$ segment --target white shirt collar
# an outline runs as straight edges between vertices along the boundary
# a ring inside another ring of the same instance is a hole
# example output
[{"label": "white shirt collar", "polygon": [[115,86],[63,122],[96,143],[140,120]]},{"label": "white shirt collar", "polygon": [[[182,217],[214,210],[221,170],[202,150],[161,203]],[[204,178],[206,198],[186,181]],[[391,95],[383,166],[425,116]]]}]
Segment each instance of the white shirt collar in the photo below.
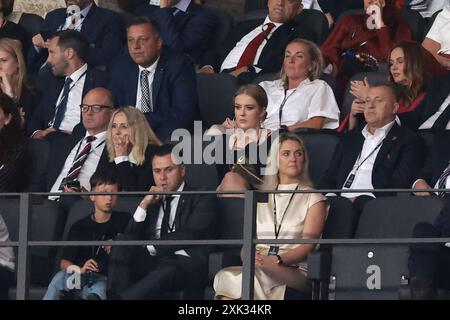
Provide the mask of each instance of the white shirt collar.
[{"label": "white shirt collar", "polygon": [[74,72],[69,76],[72,80],[74,83],[79,80],[80,77],[86,72],[88,67],[87,63],[84,64],[84,65]]},{"label": "white shirt collar", "polygon": [[80,13],[84,19],[88,14],[89,12],[92,7],[93,3],[91,3],[91,4],[82,10],[81,9]]},{"label": "white shirt collar", "polygon": [[190,5],[191,1],[192,0],[182,0],[178,2],[174,7],[180,10],[181,11],[186,12],[189,5]]},{"label": "white shirt collar", "polygon": [[375,137],[376,136],[381,136],[385,137],[393,126],[395,122],[395,118],[394,120],[390,122],[384,126],[376,129],[374,134],[373,135],[368,131],[368,127],[367,125],[363,128],[362,133],[362,134],[365,138],[366,139],[371,136]]},{"label": "white shirt collar", "polygon": [[[106,139],[106,135],[107,131],[103,131],[93,136],[97,137],[96,138],[96,140],[94,140],[94,144],[100,143],[101,142],[105,140]],[[91,136],[87,131],[84,138],[84,139],[88,137],[89,136]]]},{"label": "white shirt collar", "polygon": [[[185,185],[184,181],[183,181],[179,188],[175,191],[178,192],[184,191],[183,190]],[[178,197],[182,196],[179,194],[175,194],[177,195],[173,195],[173,197]]]},{"label": "white shirt collar", "polygon": [[270,16],[267,16],[264,21],[263,25],[267,24],[268,23],[273,23],[275,24],[275,28],[277,28],[283,24],[284,23],[279,23],[271,21],[269,17]]},{"label": "white shirt collar", "polygon": [[139,73],[140,73],[144,70],[146,70],[150,72],[150,73],[154,73],[155,71],[160,58],[159,56],[156,61],[151,65],[149,67],[145,68],[139,65],[138,64],[139,69]]}]

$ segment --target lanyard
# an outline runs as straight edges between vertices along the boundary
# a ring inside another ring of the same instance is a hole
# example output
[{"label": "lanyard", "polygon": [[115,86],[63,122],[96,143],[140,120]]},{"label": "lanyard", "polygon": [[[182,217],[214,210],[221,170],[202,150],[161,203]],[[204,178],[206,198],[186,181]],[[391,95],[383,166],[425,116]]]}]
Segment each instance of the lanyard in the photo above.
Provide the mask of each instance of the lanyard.
[{"label": "lanyard", "polygon": [[296,92],[297,88],[295,89],[288,95],[286,95],[287,94],[287,90],[285,90],[285,95],[285,96],[280,106],[279,111],[279,122],[281,128],[282,122],[282,115],[283,109],[285,105],[285,104],[290,97]]},{"label": "lanyard", "polygon": [[[281,218],[280,224],[278,225],[277,215],[276,200],[276,194],[273,194],[273,199],[274,205],[273,204],[274,223],[274,228],[275,238],[278,239],[279,233],[281,229],[282,223],[284,219],[286,213],[288,209],[295,194],[296,193],[291,193],[291,195],[288,203],[285,209]],[[298,183],[294,191],[298,190],[299,186]],[[278,190],[279,185],[278,184],[276,190]]]},{"label": "lanyard", "polygon": [[360,158],[362,153],[362,149],[360,152],[356,161],[357,166],[353,173],[356,174],[359,169],[364,163],[366,160],[372,156],[374,152],[380,148],[384,140],[384,138],[371,152],[367,155],[361,163],[359,163]]}]

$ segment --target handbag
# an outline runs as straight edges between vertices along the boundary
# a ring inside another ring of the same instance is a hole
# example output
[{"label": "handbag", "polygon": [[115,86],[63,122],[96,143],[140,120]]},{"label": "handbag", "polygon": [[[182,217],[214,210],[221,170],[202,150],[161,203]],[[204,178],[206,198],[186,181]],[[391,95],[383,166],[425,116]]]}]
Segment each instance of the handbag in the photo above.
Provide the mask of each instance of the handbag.
[{"label": "handbag", "polygon": [[250,185],[260,185],[264,183],[264,181],[262,177],[259,173],[259,166],[254,164],[250,164],[249,161],[248,157],[245,155],[243,155],[238,158],[237,163],[233,165],[232,170],[232,171],[237,173],[243,177]]}]

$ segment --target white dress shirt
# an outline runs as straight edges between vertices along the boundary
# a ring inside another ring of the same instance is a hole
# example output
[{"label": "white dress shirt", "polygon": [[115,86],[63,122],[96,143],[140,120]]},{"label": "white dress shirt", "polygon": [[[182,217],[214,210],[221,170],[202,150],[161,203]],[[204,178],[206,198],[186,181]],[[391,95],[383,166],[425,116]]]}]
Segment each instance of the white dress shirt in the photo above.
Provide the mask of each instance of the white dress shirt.
[{"label": "white dress shirt", "polygon": [[191,0],[181,0],[173,7],[179,9],[181,11],[186,12],[191,2]]},{"label": "white dress shirt", "polygon": [[[0,266],[6,267],[12,271],[16,270],[15,269],[15,258],[14,251],[12,247],[0,247]],[[9,234],[7,226],[1,214],[0,215],[0,243],[9,241]]]},{"label": "white dress shirt", "polygon": [[[374,164],[378,153],[381,148],[380,144],[388,134],[395,122],[395,120],[380,128],[375,130],[375,134],[371,134],[368,130],[366,125],[362,131],[362,133],[365,139],[360,155],[357,160],[356,160],[352,170],[347,177],[346,181],[353,173],[355,176],[352,185],[348,188],[342,186],[342,189],[346,190],[351,189],[373,189],[372,180],[372,173]],[[366,195],[376,198],[372,193],[342,193],[341,196],[349,198],[354,198],[362,195]]]},{"label": "white dress shirt", "polygon": [[[93,174],[96,170],[102,153],[105,146],[106,130],[94,136],[97,138],[91,143],[91,149],[81,169],[78,178],[79,183],[80,181],[80,186],[84,187],[88,191],[92,190],[91,189],[89,180]],[[52,187],[50,192],[60,192],[59,189],[62,181],[67,175],[73,163],[77,153],[81,151],[87,143],[86,139],[89,135],[89,133],[86,133],[85,137],[74,146],[66,160],[62,170],[59,175]],[[59,198],[58,196],[49,196],[49,200],[55,200]]]},{"label": "white dress shirt", "polygon": [[441,52],[445,53],[450,54],[450,36],[449,38],[450,30],[450,5],[446,5],[441,12],[437,15],[435,20],[433,24],[426,37],[437,42],[441,45],[441,49],[437,52]]},{"label": "white dress shirt", "polygon": [[[153,99],[152,89],[152,85],[154,77],[158,62],[159,62],[159,56],[158,58],[152,65],[147,68],[142,68],[144,67],[139,66],[138,82],[136,100],[136,108],[137,108],[142,111],[141,100],[142,94],[141,87],[141,83],[140,76],[142,71],[145,70],[149,71],[148,79],[151,96],[150,98]],[[156,102],[154,100],[151,106],[155,107],[154,103]]]},{"label": "white dress shirt", "polygon": [[[85,63],[83,66],[69,76],[72,79],[72,83],[70,85],[70,90],[68,95],[67,108],[60,126],[59,130],[71,133],[74,127],[79,123],[80,123],[81,117],[80,105],[82,101],[82,97],[86,74],[88,66]],[[59,96],[57,100],[56,106],[62,101],[64,88],[62,88]],[[56,108],[55,109],[55,115],[56,113]]]},{"label": "white dress shirt", "polygon": [[[434,114],[423,123],[419,128],[419,130],[426,129],[431,129],[435,122],[448,106],[449,106],[450,102],[450,92],[449,94],[442,104],[441,105],[437,112]],[[449,130],[450,128],[450,122],[448,123],[447,124],[446,129]]]},{"label": "white dress shirt", "polygon": [[[174,223],[179,200],[181,196],[179,195],[172,195],[173,199],[171,201],[171,207],[169,221],[169,226],[173,226],[169,232],[175,232],[175,225]],[[160,239],[162,220],[163,220],[164,212],[163,205],[161,205],[159,211],[158,218],[156,224],[156,230],[155,234],[157,239]],[[133,216],[134,220],[137,222],[142,222],[146,219],[147,214],[146,210],[138,206]],[[153,256],[157,255],[156,248],[152,245],[148,245],[147,248],[150,254]],[[189,256],[185,250],[179,250],[173,253],[179,255],[183,255],[189,257]],[[184,187],[184,181],[178,189],[177,192],[183,191]]]},{"label": "white dress shirt", "polygon": [[[275,130],[280,128],[280,125],[289,126],[301,121],[305,121],[314,117],[325,117],[325,122],[323,128],[334,129],[339,126],[339,118],[340,112],[332,90],[328,84],[324,81],[319,79],[312,81],[306,79],[301,82],[297,88],[287,90],[286,94],[281,80],[269,81],[264,81],[259,84],[265,91],[268,97],[267,117],[263,124],[264,128]],[[282,113],[281,125],[279,120],[279,109],[285,100]]]},{"label": "white dress shirt", "polygon": [[[268,16],[267,16],[263,24],[257,27],[252,31],[243,37],[235,46],[229,53],[223,62],[221,66],[221,71],[228,69],[235,68],[238,64],[241,57],[248,44],[258,35],[262,32],[263,25],[273,22],[275,26],[267,37],[269,40],[278,27],[282,25],[281,23],[276,23],[271,21]],[[260,46],[257,51],[253,65],[254,64],[256,66],[262,51],[268,40],[264,40]],[[259,72],[258,68],[254,68]]]}]

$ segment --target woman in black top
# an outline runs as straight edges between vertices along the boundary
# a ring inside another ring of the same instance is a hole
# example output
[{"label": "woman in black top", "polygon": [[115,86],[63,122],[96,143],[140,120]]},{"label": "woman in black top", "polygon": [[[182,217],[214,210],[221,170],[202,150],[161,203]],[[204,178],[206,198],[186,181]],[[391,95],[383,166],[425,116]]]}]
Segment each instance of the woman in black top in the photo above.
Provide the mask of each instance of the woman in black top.
[{"label": "woman in black top", "polygon": [[11,21],[7,20],[7,17],[12,13],[14,5],[14,0],[0,0],[0,38],[8,38],[16,40],[17,43],[20,44],[20,49],[25,57],[31,45],[31,35],[21,26]]},{"label": "woman in black top", "polygon": [[0,91],[0,192],[14,192],[21,191],[23,186],[27,181],[28,176],[27,163],[27,156],[25,138],[21,130],[20,124],[21,122],[19,112],[13,100]]}]

